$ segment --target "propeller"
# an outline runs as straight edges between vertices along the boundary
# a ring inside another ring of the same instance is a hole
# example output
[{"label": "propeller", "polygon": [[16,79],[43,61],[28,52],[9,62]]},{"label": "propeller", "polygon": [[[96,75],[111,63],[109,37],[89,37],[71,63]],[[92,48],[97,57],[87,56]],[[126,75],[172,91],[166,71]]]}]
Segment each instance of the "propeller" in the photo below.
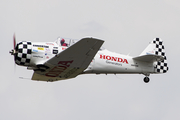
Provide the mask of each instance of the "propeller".
[{"label": "propeller", "polygon": [[16,51],[15,46],[16,48],[16,40],[15,35],[14,33],[13,40],[13,49],[8,53],[12,53],[10,54],[15,56]]},{"label": "propeller", "polygon": [[14,47],[13,45],[14,49],[15,51],[16,42],[16,38],[14,33],[13,39]]},{"label": "propeller", "polygon": [[[13,48],[9,53],[12,55],[14,55],[14,59],[15,61],[16,51],[16,38],[14,33],[13,38]],[[16,64],[14,62],[14,73],[16,70]]]}]

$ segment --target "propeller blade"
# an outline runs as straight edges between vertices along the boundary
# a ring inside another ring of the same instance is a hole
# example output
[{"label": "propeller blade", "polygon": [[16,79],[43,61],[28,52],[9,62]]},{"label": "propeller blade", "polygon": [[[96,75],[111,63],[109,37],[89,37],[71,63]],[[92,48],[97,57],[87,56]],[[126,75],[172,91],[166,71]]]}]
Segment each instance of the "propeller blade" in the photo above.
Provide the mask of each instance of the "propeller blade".
[{"label": "propeller blade", "polygon": [[16,38],[14,33],[13,40],[14,46],[13,46],[15,50],[16,42]]},{"label": "propeller blade", "polygon": [[[14,61],[15,59],[15,53],[16,49],[15,51],[16,43],[16,38],[14,33],[13,38],[13,43],[14,51],[13,49],[14,55]],[[16,71],[16,64],[14,62],[14,74]]]},{"label": "propeller blade", "polygon": [[14,74],[16,71],[16,64],[14,62]]}]

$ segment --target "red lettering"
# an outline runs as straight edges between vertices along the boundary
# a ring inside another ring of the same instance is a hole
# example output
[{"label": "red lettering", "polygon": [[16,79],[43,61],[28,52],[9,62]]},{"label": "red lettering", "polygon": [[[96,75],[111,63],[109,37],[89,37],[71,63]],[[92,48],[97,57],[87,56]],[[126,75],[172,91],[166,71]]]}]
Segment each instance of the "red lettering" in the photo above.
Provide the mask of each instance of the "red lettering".
[{"label": "red lettering", "polygon": [[113,57],[110,56],[102,55],[100,55],[100,59],[104,59],[114,61],[120,62],[124,63],[129,64],[127,60],[128,59],[126,59],[115,57],[111,56]]},{"label": "red lettering", "polygon": [[128,63],[127,59],[124,59],[123,63],[127,63],[128,65]]},{"label": "red lettering", "polygon": [[61,70],[65,70],[67,68],[64,66],[57,66],[56,69]]},{"label": "red lettering", "polygon": [[101,60],[102,59],[105,59],[105,55],[100,55]]},{"label": "red lettering", "polygon": [[112,61],[117,61],[117,57],[112,57]]},{"label": "red lettering", "polygon": [[122,58],[118,58],[118,62],[122,62],[124,60]]},{"label": "red lettering", "polygon": [[59,64],[60,65],[53,67],[55,68],[52,68],[48,73],[44,74],[49,77],[58,77],[60,73],[61,74],[64,70],[68,69],[66,68],[70,66],[70,65],[73,61],[74,60],[70,61],[59,61],[58,65]]},{"label": "red lettering", "polygon": [[69,67],[70,65],[73,61],[74,60],[70,61],[59,61],[58,65],[59,64],[60,64],[66,67]]},{"label": "red lettering", "polygon": [[51,71],[56,72],[62,71],[66,69],[66,67],[62,66],[58,66],[54,67]]},{"label": "red lettering", "polygon": [[111,57],[110,56],[106,56],[107,61],[108,60],[111,60]]}]

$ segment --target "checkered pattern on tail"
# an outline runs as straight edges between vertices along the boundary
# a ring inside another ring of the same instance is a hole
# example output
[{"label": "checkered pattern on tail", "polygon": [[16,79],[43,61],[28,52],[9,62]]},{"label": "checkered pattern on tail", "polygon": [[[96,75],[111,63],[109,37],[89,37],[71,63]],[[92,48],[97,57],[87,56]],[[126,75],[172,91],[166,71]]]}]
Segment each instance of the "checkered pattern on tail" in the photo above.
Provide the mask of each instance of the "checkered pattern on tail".
[{"label": "checkered pattern on tail", "polygon": [[17,46],[17,53],[15,57],[15,60],[16,64],[24,66],[29,66],[30,65],[31,55],[31,51],[32,47],[31,42],[21,41],[23,42],[18,43]]},{"label": "checkered pattern on tail", "polygon": [[159,73],[166,73],[168,71],[167,60],[165,53],[165,49],[163,43],[163,41],[161,39],[157,38],[156,37],[153,41],[154,44],[156,45],[155,52],[156,55],[160,55],[164,57],[164,60],[163,61],[155,62],[155,71]]}]

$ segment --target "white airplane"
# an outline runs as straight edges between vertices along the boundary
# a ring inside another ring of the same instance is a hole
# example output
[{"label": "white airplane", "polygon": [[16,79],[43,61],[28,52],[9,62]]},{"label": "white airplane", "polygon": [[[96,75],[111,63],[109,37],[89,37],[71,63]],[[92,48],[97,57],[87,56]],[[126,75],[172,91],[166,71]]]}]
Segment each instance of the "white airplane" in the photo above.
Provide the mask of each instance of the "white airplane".
[{"label": "white airplane", "polygon": [[23,41],[16,44],[15,35],[14,37],[14,49],[10,50],[11,55],[14,55],[14,59],[16,64],[18,65],[27,67],[28,70],[34,70],[34,73],[31,79],[39,81],[51,81],[51,82],[55,81],[68,79],[73,78],[81,74],[141,74],[145,75],[144,82],[147,83],[149,82],[149,75],[152,74],[166,73],[168,70],[167,61],[164,48],[163,42],[160,38],[155,38],[138,57],[133,57],[112,52],[102,48],[103,40],[92,38],[84,38],[78,41],[78,40],[58,38],[55,42],[37,42]]}]

